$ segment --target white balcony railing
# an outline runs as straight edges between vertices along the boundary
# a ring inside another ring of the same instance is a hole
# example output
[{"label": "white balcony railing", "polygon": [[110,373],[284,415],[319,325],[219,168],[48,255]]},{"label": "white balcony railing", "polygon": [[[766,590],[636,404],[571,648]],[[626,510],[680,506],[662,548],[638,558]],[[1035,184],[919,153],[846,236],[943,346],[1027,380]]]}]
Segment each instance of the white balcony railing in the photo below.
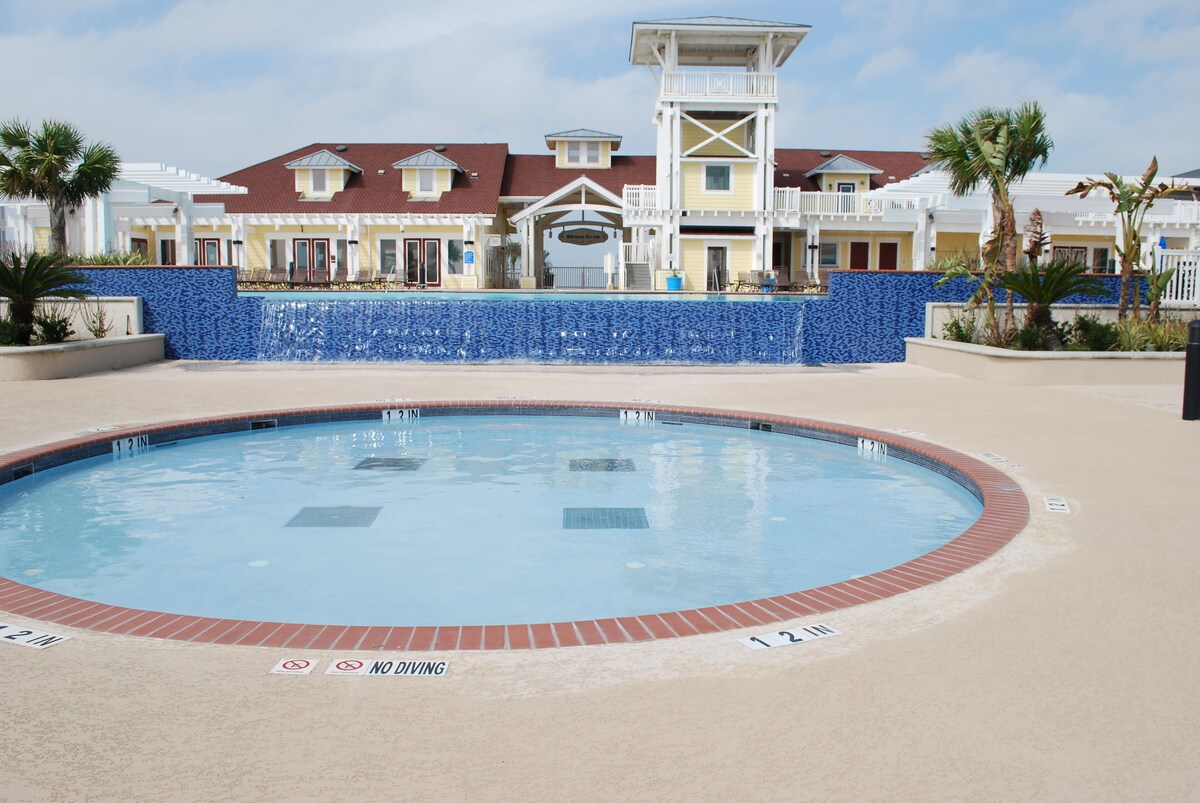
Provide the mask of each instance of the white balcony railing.
[{"label": "white balcony railing", "polygon": [[626,185],[623,189],[623,204],[626,211],[652,212],[662,208],[660,203],[657,185]]},{"label": "white balcony railing", "polygon": [[1200,307],[1200,251],[1185,251],[1165,250],[1159,253],[1159,270],[1175,269],[1159,303],[1164,307]]},{"label": "white balcony railing", "polygon": [[732,73],[703,72],[664,72],[662,78],[662,96],[697,98],[741,98],[776,99],[776,75],[772,73],[738,72]]},{"label": "white balcony railing", "polygon": [[918,208],[918,201],[914,198],[890,198],[872,197],[856,193],[818,192],[805,191],[789,188],[775,189],[775,201],[774,210],[776,214],[821,215],[825,214],[866,215],[878,215],[889,210],[914,210]]},{"label": "white balcony railing", "polygon": [[1145,222],[1168,223],[1200,223],[1200,202],[1194,201],[1174,201],[1170,209],[1160,211],[1154,208],[1148,211],[1145,217]]},{"label": "white balcony railing", "polygon": [[651,243],[622,243],[622,259],[624,264],[635,264],[642,263],[649,264],[653,262],[654,250],[654,245],[652,241]]}]

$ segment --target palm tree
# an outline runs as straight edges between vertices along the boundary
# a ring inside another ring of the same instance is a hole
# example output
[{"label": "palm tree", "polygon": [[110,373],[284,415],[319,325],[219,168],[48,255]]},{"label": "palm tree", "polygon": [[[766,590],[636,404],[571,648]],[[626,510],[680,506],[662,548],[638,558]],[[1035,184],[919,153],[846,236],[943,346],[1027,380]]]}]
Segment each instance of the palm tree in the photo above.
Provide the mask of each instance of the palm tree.
[{"label": "palm tree", "polygon": [[[1035,102],[1028,102],[1014,110],[987,107],[973,111],[955,125],[946,125],[930,130],[925,137],[930,163],[949,174],[951,191],[957,196],[965,196],[985,182],[991,189],[993,220],[993,231],[983,250],[985,272],[994,277],[1018,268],[1018,243],[1015,217],[1010,187],[1033,170],[1045,165],[1054,143],[1046,132],[1044,110]],[[1010,333],[1014,327],[1011,296],[1008,301],[1005,329]],[[993,335],[998,339],[998,325],[992,320]]]},{"label": "palm tree", "polygon": [[28,346],[33,332],[36,302],[44,297],[79,298],[89,294],[78,286],[89,282],[87,277],[74,270],[62,267],[62,257],[50,254],[31,254],[22,261],[20,254],[12,253],[0,260],[0,297],[9,298],[9,319],[15,324],[14,341],[16,345]]},{"label": "palm tree", "polygon": [[82,203],[86,199],[106,192],[117,177],[120,167],[120,158],[111,146],[101,143],[85,144],[81,132],[69,123],[51,120],[43,121],[41,129],[34,132],[24,121],[13,120],[0,125],[0,194],[13,198],[34,198],[48,204],[50,220],[50,248],[55,253],[65,257],[67,252],[66,233],[66,210]]},{"label": "palm tree", "polygon": [[[1118,318],[1124,321],[1129,306],[1132,278],[1135,270],[1140,269],[1143,259],[1141,238],[1142,224],[1146,213],[1157,199],[1181,188],[1174,184],[1154,183],[1158,165],[1156,157],[1152,157],[1149,167],[1137,183],[1129,183],[1116,173],[1105,173],[1106,179],[1086,179],[1067,191],[1067,195],[1077,194],[1084,199],[1091,191],[1104,191],[1115,204],[1115,213],[1121,220],[1121,243],[1116,247],[1121,263],[1120,295],[1118,306]],[[1161,276],[1157,279],[1161,284],[1154,287],[1160,296],[1165,283]],[[1157,315],[1156,298],[1152,291],[1152,317]],[[1134,317],[1138,317],[1138,310],[1135,302]]]},{"label": "palm tree", "polygon": [[1087,268],[1077,262],[1061,259],[1049,261],[1041,270],[1035,263],[1026,263],[1013,272],[1002,274],[999,284],[1009,291],[1009,297],[1016,293],[1024,297],[1028,303],[1027,314],[1027,325],[1039,328],[1048,349],[1058,351],[1063,350],[1063,345],[1053,324],[1050,307],[1074,294],[1097,295],[1106,292],[1103,283],[1095,277],[1083,276]]}]

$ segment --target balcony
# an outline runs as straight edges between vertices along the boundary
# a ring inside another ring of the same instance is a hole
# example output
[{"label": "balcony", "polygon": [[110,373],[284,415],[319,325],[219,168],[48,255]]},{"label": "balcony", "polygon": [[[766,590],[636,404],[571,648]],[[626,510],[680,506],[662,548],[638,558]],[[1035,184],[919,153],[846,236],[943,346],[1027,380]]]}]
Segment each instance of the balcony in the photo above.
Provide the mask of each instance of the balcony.
[{"label": "balcony", "polygon": [[650,213],[662,210],[657,185],[626,185],[623,189],[623,204],[626,214],[631,212],[638,213]]},{"label": "balcony", "polygon": [[916,198],[887,198],[873,197],[857,193],[813,192],[787,188],[775,189],[774,213],[778,215],[882,215],[885,211],[902,210],[917,210],[919,206]]},{"label": "balcony", "polygon": [[660,99],[681,101],[696,100],[737,101],[751,100],[756,101],[777,101],[776,75],[772,73],[738,72],[732,73],[704,72],[665,72],[662,76]]}]

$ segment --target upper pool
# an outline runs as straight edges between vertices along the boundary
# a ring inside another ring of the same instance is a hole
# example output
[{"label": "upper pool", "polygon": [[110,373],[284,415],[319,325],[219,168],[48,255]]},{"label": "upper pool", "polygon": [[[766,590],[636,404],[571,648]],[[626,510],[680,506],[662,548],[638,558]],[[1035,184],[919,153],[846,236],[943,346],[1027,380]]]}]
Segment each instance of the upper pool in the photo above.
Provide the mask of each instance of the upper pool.
[{"label": "upper pool", "polygon": [[607,292],[529,291],[506,291],[490,290],[468,291],[424,290],[406,290],[402,291],[269,291],[239,292],[240,297],[257,297],[279,301],[327,301],[334,300],[357,301],[415,301],[608,301],[649,302],[726,302],[749,303],[776,302],[801,302],[824,297],[807,294],[781,293],[692,293],[670,292],[648,293]]}]

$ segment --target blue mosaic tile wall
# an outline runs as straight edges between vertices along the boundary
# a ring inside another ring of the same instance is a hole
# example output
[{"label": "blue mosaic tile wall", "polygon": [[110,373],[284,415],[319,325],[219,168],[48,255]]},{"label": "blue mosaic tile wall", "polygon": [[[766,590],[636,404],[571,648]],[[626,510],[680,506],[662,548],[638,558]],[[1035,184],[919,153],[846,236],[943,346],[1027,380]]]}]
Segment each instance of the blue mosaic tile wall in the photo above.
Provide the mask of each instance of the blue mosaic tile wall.
[{"label": "blue mosaic tile wall", "polygon": [[[904,337],[923,335],[925,302],[965,302],[974,287],[963,280],[936,287],[940,274],[838,272],[831,275],[829,298],[802,302],[556,301],[535,302],[415,300],[278,301],[237,296],[234,271],[228,268],[110,268],[84,270],[93,281],[89,288],[95,294],[143,297],[146,331],[166,334],[166,353],[170,358],[287,361],[407,360],[428,362],[505,361],[600,363],[762,364],[896,362],[904,360]],[[1115,304],[1119,278],[1105,277],[1108,296],[1068,300]]]},{"label": "blue mosaic tile wall", "polygon": [[647,362],[719,364],[799,362],[804,303],[726,303],[663,301],[456,301],[432,300],[262,301],[262,326],[259,331],[258,358],[269,360],[329,360],[506,361],[606,363]]},{"label": "blue mosaic tile wall", "polygon": [[[924,307],[927,302],[966,303],[977,285],[957,278],[938,288],[935,283],[943,276],[939,273],[880,273],[879,272],[833,272],[830,277],[830,292],[827,303],[810,305],[806,313],[802,362],[807,364],[830,363],[903,362],[905,354],[904,338],[924,336]],[[1119,276],[1100,277],[1107,289],[1106,295],[1092,297],[1075,295],[1066,299],[1064,303],[1116,304],[1119,291]],[[1006,302],[1001,290],[996,303],[1001,306]]]},{"label": "blue mosaic tile wall", "polygon": [[80,270],[92,280],[87,289],[95,295],[126,296],[141,296],[143,300],[144,330],[149,333],[165,334],[165,353],[168,358],[201,359],[255,359],[261,317],[258,298],[238,298],[234,268],[184,268],[109,268]]}]

